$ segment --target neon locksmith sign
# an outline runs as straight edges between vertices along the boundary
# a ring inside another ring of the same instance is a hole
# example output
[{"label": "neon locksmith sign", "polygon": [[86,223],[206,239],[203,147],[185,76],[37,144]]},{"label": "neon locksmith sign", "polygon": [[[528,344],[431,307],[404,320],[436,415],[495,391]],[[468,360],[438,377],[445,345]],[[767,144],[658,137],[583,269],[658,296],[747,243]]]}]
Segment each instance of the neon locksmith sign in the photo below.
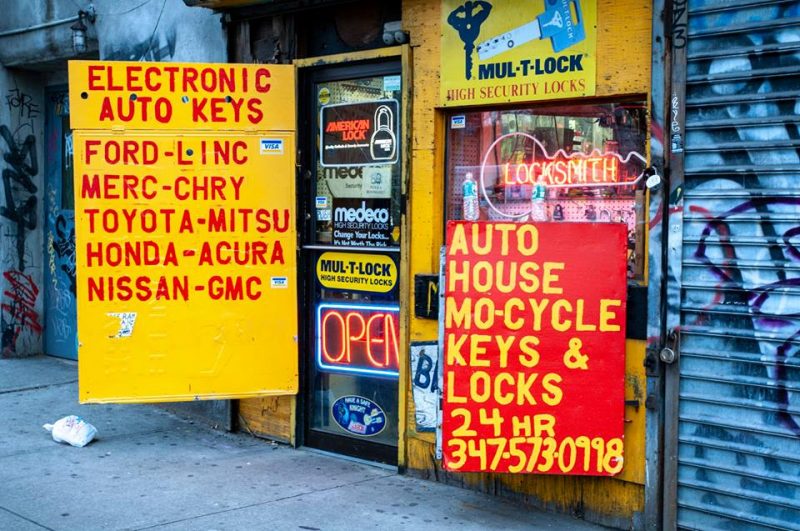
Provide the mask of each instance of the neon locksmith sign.
[{"label": "neon locksmith sign", "polygon": [[[509,214],[498,209],[487,192],[485,184],[487,169],[498,172],[504,186],[529,185],[536,183],[540,176],[548,186],[556,189],[620,187],[637,185],[643,178],[644,172],[634,176],[631,172],[622,170],[634,159],[646,165],[647,159],[642,154],[632,151],[623,156],[615,152],[601,153],[598,149],[586,154],[578,152],[568,153],[561,149],[550,155],[543,143],[534,136],[524,132],[513,132],[502,135],[492,142],[484,153],[480,169],[479,188],[486,204],[496,214],[506,219],[520,219],[529,216],[530,210],[519,214]],[[513,163],[508,162],[498,165],[488,165],[489,160],[498,144],[510,138],[521,138],[533,143],[535,147],[533,160],[528,163]],[[536,158],[536,152],[543,153],[542,157]]]},{"label": "neon locksmith sign", "polygon": [[617,183],[623,183],[620,176],[620,160],[616,154],[600,154],[596,152],[588,156],[580,156],[572,158],[563,158],[552,160],[545,159],[526,163],[514,164],[506,163],[501,168],[504,185],[514,185],[535,184],[541,175],[547,185],[585,185]]},{"label": "neon locksmith sign", "polygon": [[[546,185],[559,188],[582,187],[625,186],[638,184],[643,175],[628,175],[623,169],[631,160],[635,159],[646,164],[647,159],[638,152],[632,151],[625,156],[615,152],[601,152],[596,149],[587,154],[579,152],[568,153],[561,148],[551,155],[541,141],[532,135],[520,132],[512,132],[498,137],[485,151],[482,162],[480,184],[484,183],[484,176],[488,167],[498,167],[504,185],[517,185],[534,184],[541,175]],[[526,163],[504,163],[498,166],[487,165],[489,160],[498,144],[507,139],[520,137],[533,143],[536,148],[533,153],[540,152],[543,156]],[[482,186],[485,197],[486,189]]]}]

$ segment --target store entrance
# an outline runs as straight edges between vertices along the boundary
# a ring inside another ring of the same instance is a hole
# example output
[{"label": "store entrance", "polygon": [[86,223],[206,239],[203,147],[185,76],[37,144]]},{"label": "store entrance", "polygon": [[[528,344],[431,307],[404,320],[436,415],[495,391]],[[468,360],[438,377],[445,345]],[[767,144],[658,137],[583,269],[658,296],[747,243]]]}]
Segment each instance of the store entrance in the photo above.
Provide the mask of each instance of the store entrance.
[{"label": "store entrance", "polygon": [[45,305],[44,352],[49,355],[77,360],[76,262],[75,247],[75,220],[73,182],[72,131],[69,125],[69,100],[67,87],[54,87],[46,91],[45,124],[46,151],[45,158],[46,193],[43,197],[45,209],[45,262],[49,266],[44,268],[44,297]]},{"label": "store entrance", "polygon": [[313,70],[302,79],[300,108],[304,110],[301,191],[303,220],[301,265],[305,272],[305,360],[303,441],[308,446],[389,464],[397,463],[399,346],[399,284],[402,163],[400,125],[401,78],[399,61]]}]

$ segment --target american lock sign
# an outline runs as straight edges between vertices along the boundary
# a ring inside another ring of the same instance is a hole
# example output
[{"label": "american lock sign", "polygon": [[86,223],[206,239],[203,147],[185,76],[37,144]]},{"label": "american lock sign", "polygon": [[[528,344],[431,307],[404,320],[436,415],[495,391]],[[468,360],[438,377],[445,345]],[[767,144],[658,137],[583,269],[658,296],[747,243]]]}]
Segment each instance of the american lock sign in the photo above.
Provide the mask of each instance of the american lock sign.
[{"label": "american lock sign", "polygon": [[242,397],[297,392],[296,253],[294,178],[294,71],[290,66],[134,63],[75,61],[70,63],[70,95],[74,133],[79,364],[79,390],[81,402],[137,402]]}]

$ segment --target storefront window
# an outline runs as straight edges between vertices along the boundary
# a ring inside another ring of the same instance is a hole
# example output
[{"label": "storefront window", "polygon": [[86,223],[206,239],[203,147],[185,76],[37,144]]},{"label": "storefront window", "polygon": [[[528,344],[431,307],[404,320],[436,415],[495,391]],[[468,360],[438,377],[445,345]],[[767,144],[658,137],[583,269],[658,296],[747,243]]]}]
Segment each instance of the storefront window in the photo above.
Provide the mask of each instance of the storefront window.
[{"label": "storefront window", "polygon": [[646,166],[646,111],[643,103],[570,105],[459,113],[449,115],[447,138],[446,215],[448,220],[465,219],[570,222],[622,222],[628,226],[628,277],[642,280],[644,273],[645,199],[643,171]]}]

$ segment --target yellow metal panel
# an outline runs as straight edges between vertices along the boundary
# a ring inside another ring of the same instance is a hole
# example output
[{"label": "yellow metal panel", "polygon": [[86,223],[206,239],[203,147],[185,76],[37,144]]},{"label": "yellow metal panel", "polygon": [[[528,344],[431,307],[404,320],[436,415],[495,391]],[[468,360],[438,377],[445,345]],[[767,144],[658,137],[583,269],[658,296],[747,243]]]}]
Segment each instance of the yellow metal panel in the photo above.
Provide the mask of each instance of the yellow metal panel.
[{"label": "yellow metal panel", "polygon": [[149,130],[213,130],[294,131],[296,126],[295,107],[294,66],[289,65],[196,64],[100,61],[69,61],[70,108],[71,127],[75,129],[118,130],[142,129]]},{"label": "yellow metal panel", "polygon": [[624,456],[625,465],[622,471],[616,478],[622,480],[645,485],[645,420],[646,378],[644,364],[646,341],[628,339],[626,343],[625,401],[637,401],[638,407],[631,405],[625,407],[625,418],[624,437],[625,441]]},{"label": "yellow metal panel", "polygon": [[597,65],[596,96],[608,96],[628,94],[644,94],[649,91],[651,71],[651,37],[652,3],[634,0],[598,0]]},{"label": "yellow metal panel", "polygon": [[[413,89],[411,145],[413,150],[412,161],[412,185],[415,180],[431,179],[431,167],[420,165],[416,160],[418,150],[423,149],[432,151],[435,136],[433,128],[434,120],[433,108],[437,103],[439,91],[439,52],[441,43],[440,28],[440,17],[441,7],[440,2],[429,0],[404,0],[403,5],[403,28],[409,32],[411,39],[413,74],[415,82]],[[422,175],[415,174],[418,170],[423,171]],[[429,180],[429,185],[436,184]]]},{"label": "yellow metal panel", "polygon": [[644,490],[638,485],[614,479],[594,477],[577,478],[565,476],[539,476],[502,474],[493,476],[497,479],[496,491],[507,494],[526,493],[525,499],[537,506],[544,506],[552,510],[568,513],[583,513],[589,520],[607,523],[630,521],[635,514],[643,511],[644,501]]},{"label": "yellow metal panel", "polygon": [[297,308],[294,209],[294,137],[292,133],[248,134],[199,134],[141,133],[124,135],[78,131],[74,135],[76,208],[77,283],[80,402],[138,402],[225,398],[297,393]]}]

